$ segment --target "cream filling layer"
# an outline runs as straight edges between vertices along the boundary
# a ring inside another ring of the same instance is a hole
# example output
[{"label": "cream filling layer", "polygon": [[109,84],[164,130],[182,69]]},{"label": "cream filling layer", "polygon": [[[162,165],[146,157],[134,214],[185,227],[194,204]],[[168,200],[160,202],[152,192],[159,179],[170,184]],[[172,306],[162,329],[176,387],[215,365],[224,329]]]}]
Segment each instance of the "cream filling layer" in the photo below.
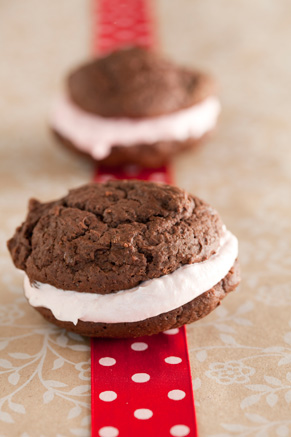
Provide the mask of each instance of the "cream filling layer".
[{"label": "cream filling layer", "polygon": [[57,320],[64,321],[70,321],[76,325],[79,320],[91,322],[116,323],[141,321],[175,309],[189,302],[211,288],[227,275],[238,255],[238,242],[236,237],[227,230],[222,238],[219,250],[207,260],[199,263],[185,265],[170,274],[146,281],[134,288],[104,295],[63,290],[47,284],[41,283],[30,284],[29,278],[25,274],[24,285],[25,295],[31,305],[35,307],[44,307],[50,309]]},{"label": "cream filling layer", "polygon": [[71,102],[67,96],[61,95],[56,102],[52,113],[51,120],[52,127],[63,136],[71,141],[78,149],[91,155],[96,159],[103,159],[109,155],[113,146],[118,145],[129,147],[138,144],[150,144],[160,141],[173,141],[171,140],[183,141],[189,138],[197,139],[201,137],[215,126],[220,110],[220,103],[216,97],[210,97],[198,104],[186,109],[181,110],[171,114],[150,118],[137,119],[123,118],[109,118],[103,117],[89,113],[81,109]]}]

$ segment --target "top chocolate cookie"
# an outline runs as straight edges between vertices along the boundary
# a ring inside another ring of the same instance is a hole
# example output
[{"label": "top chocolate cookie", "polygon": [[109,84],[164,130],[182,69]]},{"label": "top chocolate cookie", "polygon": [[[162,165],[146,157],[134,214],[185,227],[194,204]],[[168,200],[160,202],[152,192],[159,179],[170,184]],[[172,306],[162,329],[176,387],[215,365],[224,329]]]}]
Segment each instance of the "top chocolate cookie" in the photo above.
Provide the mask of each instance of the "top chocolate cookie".
[{"label": "top chocolate cookie", "polygon": [[176,187],[140,181],[111,181],[104,184],[93,183],[70,191],[68,195],[57,201],[46,203],[41,203],[35,200],[30,201],[29,211],[26,220],[17,230],[13,238],[7,243],[15,265],[19,268],[25,270],[31,282],[47,283],[60,289],[105,294],[134,287],[143,281],[169,274],[185,264],[198,263],[209,258],[219,248],[222,231],[222,223],[217,213],[204,202]]},{"label": "top chocolate cookie", "polygon": [[162,58],[153,52],[139,48],[130,49],[117,51],[103,58],[97,59],[77,69],[69,75],[67,86],[69,96],[74,103],[85,111],[105,117],[123,117],[136,118],[153,117],[171,113],[194,105],[215,94],[215,85],[213,79],[205,74],[178,66]]}]

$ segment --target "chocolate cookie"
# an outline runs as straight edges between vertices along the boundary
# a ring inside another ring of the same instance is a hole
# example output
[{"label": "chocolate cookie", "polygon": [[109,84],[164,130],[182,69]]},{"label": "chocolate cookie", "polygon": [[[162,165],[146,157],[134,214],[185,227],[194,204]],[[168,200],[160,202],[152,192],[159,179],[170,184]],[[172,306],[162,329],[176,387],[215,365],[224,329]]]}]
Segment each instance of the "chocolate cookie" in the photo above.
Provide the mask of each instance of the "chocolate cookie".
[{"label": "chocolate cookie", "polygon": [[85,111],[104,117],[119,117],[138,118],[155,117],[175,112],[192,106],[215,94],[215,85],[212,78],[200,72],[177,66],[169,61],[162,58],[155,53],[141,48],[134,48],[125,50],[119,50],[103,58],[96,59],[72,72],[68,77],[67,90],[72,102]]},{"label": "chocolate cookie", "polygon": [[237,239],[225,229],[217,213],[206,203],[176,187],[141,181],[111,181],[103,184],[90,184],[70,191],[68,195],[57,201],[46,203],[30,200],[28,216],[8,244],[15,265],[26,272],[25,293],[30,303],[50,321],[84,335],[118,337],[149,335],[194,321],[206,315],[219,304],[224,295],[236,287],[239,281],[237,258]]},{"label": "chocolate cookie", "polygon": [[214,80],[208,75],[177,66],[154,53],[139,47],[115,52],[105,57],[94,60],[78,69],[68,76],[66,94],[60,97],[53,112],[51,124],[54,131],[68,144],[89,155],[98,161],[104,161],[109,165],[119,165],[123,163],[132,163],[151,166],[159,166],[181,151],[193,146],[215,126],[219,111],[219,103],[216,97]]}]

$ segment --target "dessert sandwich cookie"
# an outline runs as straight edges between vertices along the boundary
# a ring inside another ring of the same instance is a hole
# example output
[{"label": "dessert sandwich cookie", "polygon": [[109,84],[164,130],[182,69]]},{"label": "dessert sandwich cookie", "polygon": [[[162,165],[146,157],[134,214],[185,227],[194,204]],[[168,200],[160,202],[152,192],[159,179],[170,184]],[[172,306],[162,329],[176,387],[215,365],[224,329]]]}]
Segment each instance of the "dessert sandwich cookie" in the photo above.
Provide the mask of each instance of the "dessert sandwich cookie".
[{"label": "dessert sandwich cookie", "polygon": [[216,94],[215,83],[211,77],[200,72],[180,67],[162,58],[155,53],[141,48],[131,48],[116,51],[102,58],[95,59],[72,72],[67,78],[66,89],[56,100],[51,115],[51,127],[63,144],[88,155],[102,164],[113,166],[131,163],[151,167],[157,167],[167,162],[171,157],[184,150],[194,147],[215,127],[220,110],[220,105]]},{"label": "dessert sandwich cookie", "polygon": [[27,218],[8,242],[8,247],[16,267],[25,271],[24,290],[29,303],[50,322],[85,336],[106,337],[135,337],[154,334],[198,320],[216,308],[227,293],[235,289],[239,282],[238,249],[237,239],[225,227],[216,211],[203,201],[176,187],[151,182],[116,180],[103,183],[92,183],[70,191],[68,195],[58,200],[46,203],[31,199]]}]

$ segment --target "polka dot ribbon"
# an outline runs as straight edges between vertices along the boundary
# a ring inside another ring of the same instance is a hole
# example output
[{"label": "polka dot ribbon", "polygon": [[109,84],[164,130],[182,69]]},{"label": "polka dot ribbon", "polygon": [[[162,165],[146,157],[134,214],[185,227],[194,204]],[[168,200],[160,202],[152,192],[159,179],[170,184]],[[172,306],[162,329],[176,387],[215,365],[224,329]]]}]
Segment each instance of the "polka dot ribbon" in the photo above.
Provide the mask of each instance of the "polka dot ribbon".
[{"label": "polka dot ribbon", "polygon": [[[91,339],[91,399],[92,437],[198,437],[185,326],[153,336],[134,339]],[[155,44],[153,20],[150,9],[151,0],[93,0],[94,12],[94,36],[93,47],[94,53],[103,54],[123,46],[136,45],[150,48]],[[100,167],[95,170],[94,181],[104,182],[110,179],[137,179],[168,183],[172,182],[171,170],[169,166],[154,169],[131,166],[120,168]]]},{"label": "polka dot ribbon", "polygon": [[154,38],[153,19],[150,13],[149,3],[153,0],[95,0],[93,3],[94,7],[93,11],[94,15],[94,27],[93,31],[94,35],[93,44],[93,48],[95,52],[104,54],[120,47],[135,45],[146,47],[152,47],[156,42]]},{"label": "polka dot ribbon", "polygon": [[92,435],[103,437],[148,437],[152,436],[171,437],[196,436],[196,428],[191,381],[185,331],[185,327],[178,329],[173,329],[154,336],[135,339],[97,340],[92,340],[92,409]]}]

